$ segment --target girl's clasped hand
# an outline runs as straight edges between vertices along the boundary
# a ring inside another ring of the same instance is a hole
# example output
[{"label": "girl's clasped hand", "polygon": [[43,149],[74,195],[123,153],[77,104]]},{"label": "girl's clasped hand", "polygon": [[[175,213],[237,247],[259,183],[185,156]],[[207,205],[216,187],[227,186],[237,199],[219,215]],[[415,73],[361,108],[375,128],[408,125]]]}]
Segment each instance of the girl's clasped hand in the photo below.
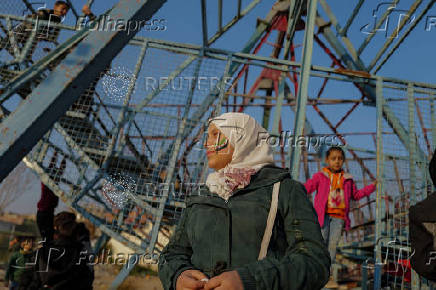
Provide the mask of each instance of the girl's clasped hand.
[{"label": "girl's clasped hand", "polygon": [[237,271],[231,271],[225,272],[221,274],[210,279],[203,273],[197,270],[186,270],[178,277],[177,281],[176,290],[195,289],[195,290],[200,289],[208,290],[212,289],[221,290],[244,290],[243,285],[241,280]]}]

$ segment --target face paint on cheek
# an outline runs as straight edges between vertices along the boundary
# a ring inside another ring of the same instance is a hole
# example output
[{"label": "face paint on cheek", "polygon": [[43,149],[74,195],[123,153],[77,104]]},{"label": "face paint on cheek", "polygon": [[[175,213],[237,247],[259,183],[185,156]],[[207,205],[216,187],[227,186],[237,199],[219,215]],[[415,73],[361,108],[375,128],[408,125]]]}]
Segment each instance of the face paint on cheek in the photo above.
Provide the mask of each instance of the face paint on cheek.
[{"label": "face paint on cheek", "polygon": [[227,147],[228,145],[228,140],[229,139],[225,138],[219,142],[215,147],[215,151],[217,151],[217,152]]}]

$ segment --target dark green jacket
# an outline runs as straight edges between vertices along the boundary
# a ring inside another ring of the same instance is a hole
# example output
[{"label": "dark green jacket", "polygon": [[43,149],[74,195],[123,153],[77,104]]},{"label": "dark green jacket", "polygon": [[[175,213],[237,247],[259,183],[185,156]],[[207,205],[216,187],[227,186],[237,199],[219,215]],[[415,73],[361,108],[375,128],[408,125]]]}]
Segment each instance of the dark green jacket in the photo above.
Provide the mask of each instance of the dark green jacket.
[{"label": "dark green jacket", "polygon": [[5,275],[5,281],[9,281],[20,282],[20,279],[24,272],[29,270],[31,267],[31,265],[34,261],[34,254],[32,251],[26,252],[20,250],[13,253],[10,257],[7,267]]},{"label": "dark green jacket", "polygon": [[[237,270],[246,290],[255,289],[321,289],[328,280],[330,264],[329,254],[324,244],[315,212],[307,196],[303,185],[291,179],[289,172],[281,168],[270,166],[266,166],[253,176],[251,182],[246,188],[237,190],[227,202],[216,195],[211,195],[205,186],[200,195],[187,197],[187,206],[172,237],[159,257],[159,276],[165,289],[175,289],[176,281],[180,273],[188,269],[198,269],[210,278],[226,271]],[[281,181],[278,210],[266,258],[257,261],[270,207],[273,183]]]}]

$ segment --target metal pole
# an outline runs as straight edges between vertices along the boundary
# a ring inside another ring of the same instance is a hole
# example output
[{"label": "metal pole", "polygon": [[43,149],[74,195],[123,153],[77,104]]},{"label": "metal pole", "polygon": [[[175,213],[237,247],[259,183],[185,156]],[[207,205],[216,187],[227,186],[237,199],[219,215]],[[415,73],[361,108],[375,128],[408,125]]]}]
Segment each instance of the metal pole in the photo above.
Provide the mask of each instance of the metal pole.
[{"label": "metal pole", "polygon": [[285,93],[285,84],[286,74],[282,72],[281,76],[279,80],[279,89],[276,103],[273,121],[273,126],[271,131],[272,135],[278,136],[280,135],[279,128],[279,124],[281,116],[282,107]]},{"label": "metal pole", "polygon": [[[137,258],[138,253],[135,253],[137,255],[132,255],[128,255],[128,261],[116,277],[112,283],[109,287],[110,290],[114,290],[118,289],[118,288],[127,277],[132,269],[136,266],[137,261],[138,257]],[[135,259],[136,260],[132,261],[134,257]]]},{"label": "metal pole", "polygon": [[383,83],[382,78],[378,77],[376,84],[376,115],[377,119],[376,123],[377,137],[377,181],[378,179],[376,194],[376,218],[375,225],[376,229],[375,238],[375,258],[374,289],[381,289],[381,270],[382,270],[380,266],[382,261],[381,244],[381,235],[382,219],[383,215],[382,208],[384,202],[382,198],[383,190],[383,167],[384,163],[383,148],[383,138],[382,134],[383,126],[383,107],[384,103],[383,96]]},{"label": "metal pole", "polygon": [[[308,96],[308,86],[310,73],[313,48],[314,27],[317,9],[317,0],[308,0],[308,11],[307,20],[308,26],[305,32],[304,41],[303,55],[302,68],[297,99],[296,113],[294,127],[294,135],[296,139],[303,134],[306,114],[306,108]],[[290,167],[292,171],[292,175],[294,179],[298,179],[299,175],[299,169],[301,153],[301,148],[297,147],[291,147],[289,151],[291,155],[291,162]]]},{"label": "metal pole", "polygon": [[436,120],[435,99],[436,99],[435,95],[432,95],[430,101],[430,111],[431,115],[432,133],[432,150],[435,150],[436,148]]},{"label": "metal pole", "polygon": [[[416,189],[415,185],[416,181],[416,164],[417,160],[416,151],[417,147],[415,129],[415,112],[414,89],[414,84],[410,81],[407,88],[408,104],[408,112],[409,134],[409,190],[410,204],[413,205],[416,203]],[[418,274],[412,269],[411,278],[411,290],[419,289],[420,279]],[[409,232],[407,231],[408,240],[409,238]],[[423,159],[419,161],[424,161]]]},{"label": "metal pole", "polygon": [[355,7],[352,13],[352,14],[347,21],[345,26],[344,27],[340,32],[341,35],[344,36],[347,34],[348,30],[351,25],[353,21],[357,15],[361,7],[364,2],[364,0],[359,0],[358,4]]},{"label": "metal pole", "polygon": [[290,1],[288,12],[288,23],[285,37],[284,54],[284,59],[287,59],[288,53],[289,55],[290,44],[292,41],[295,30],[296,23],[300,14],[301,7],[302,1]]},{"label": "metal pole", "polygon": [[204,47],[208,47],[208,39],[207,20],[206,0],[201,0],[202,21],[202,27],[203,41],[203,45]]},{"label": "metal pole", "polygon": [[415,105],[414,98],[413,83],[409,83],[407,88],[408,104],[408,112],[409,134],[409,190],[411,205],[414,205],[416,202],[416,190],[415,186],[416,178],[416,151],[417,143],[416,145],[415,122]]}]

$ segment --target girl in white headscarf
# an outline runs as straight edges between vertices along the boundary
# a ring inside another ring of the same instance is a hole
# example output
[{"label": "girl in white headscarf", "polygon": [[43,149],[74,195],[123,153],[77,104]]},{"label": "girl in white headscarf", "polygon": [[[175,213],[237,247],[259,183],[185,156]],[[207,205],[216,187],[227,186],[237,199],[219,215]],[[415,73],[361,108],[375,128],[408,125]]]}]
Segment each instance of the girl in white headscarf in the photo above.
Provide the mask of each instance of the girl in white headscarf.
[{"label": "girl in white headscarf", "polygon": [[209,121],[208,139],[205,145],[209,167],[216,171],[208,175],[204,194],[187,197],[185,209],[174,234],[162,252],[159,259],[159,276],[165,289],[245,290],[258,289],[278,290],[289,289],[321,289],[329,277],[330,258],[322,237],[316,214],[308,198],[303,185],[291,179],[289,172],[274,165],[272,150],[268,145],[268,133],[249,115],[241,113],[226,113]]},{"label": "girl in white headscarf", "polygon": [[[225,113],[218,117],[210,120],[209,133],[213,135],[217,130],[220,136],[211,142],[207,142],[209,167],[216,169],[216,172],[210,173],[206,181],[206,184],[211,192],[217,193],[223,199],[228,200],[234,190],[242,188],[249,184],[251,176],[257,172],[266,165],[274,165],[273,153],[270,146],[265,142],[259,142],[260,139],[264,140],[268,134],[266,130],[259,125],[257,121],[248,115],[243,113]],[[221,168],[228,160],[229,155],[231,155],[231,161]],[[217,144],[220,142],[225,142],[222,144]]]}]

